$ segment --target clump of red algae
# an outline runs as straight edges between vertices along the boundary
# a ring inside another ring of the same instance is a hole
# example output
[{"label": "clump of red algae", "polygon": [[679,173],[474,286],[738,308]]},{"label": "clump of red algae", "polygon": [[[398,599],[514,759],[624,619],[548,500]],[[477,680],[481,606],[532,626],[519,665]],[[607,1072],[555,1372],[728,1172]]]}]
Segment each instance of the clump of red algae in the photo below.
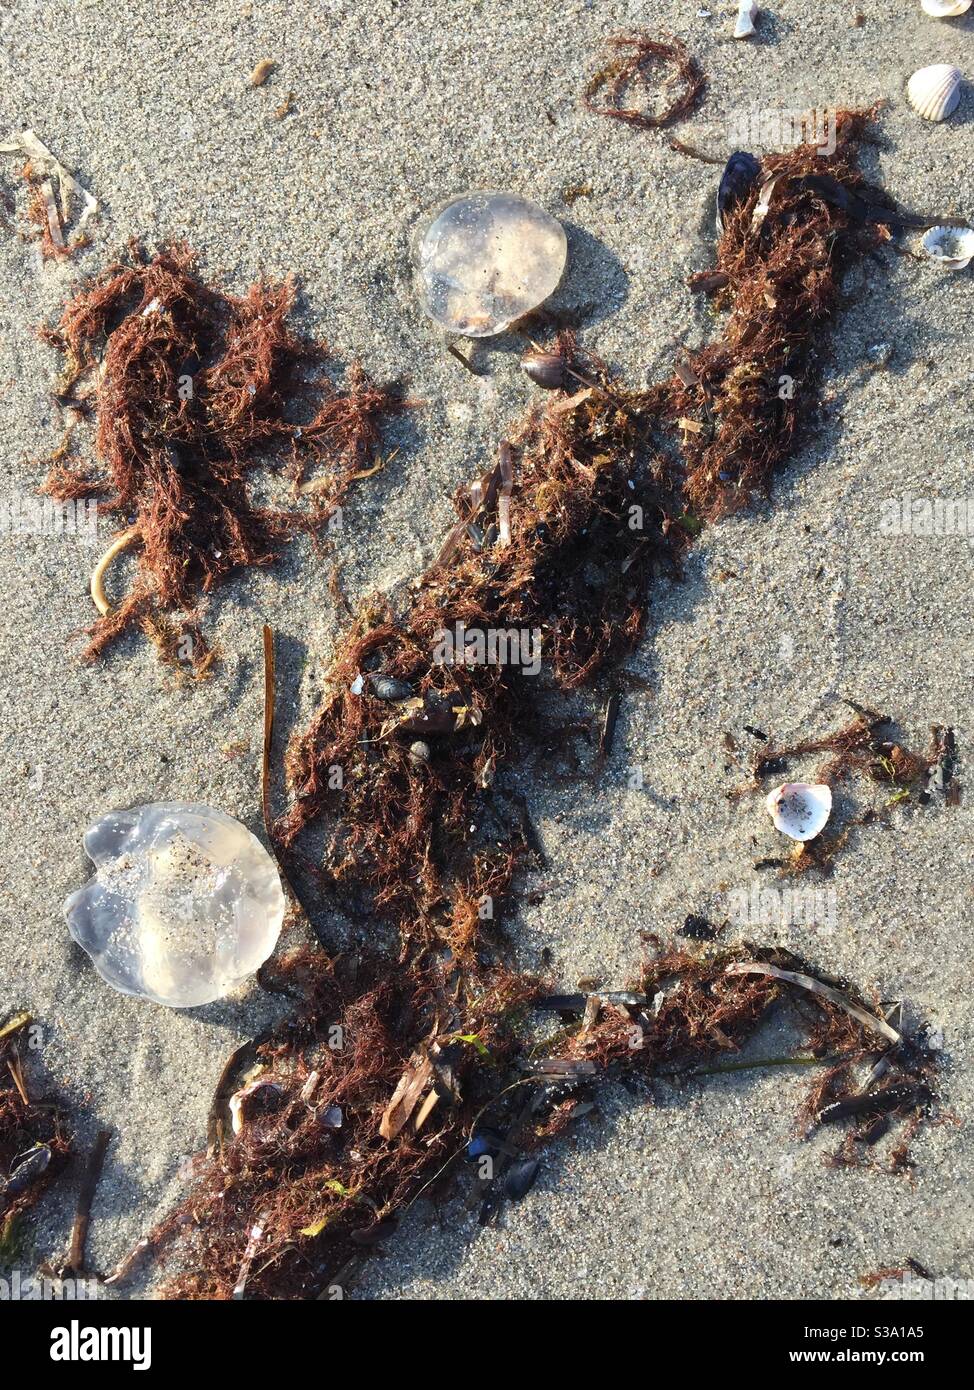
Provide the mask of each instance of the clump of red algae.
[{"label": "clump of red algae", "polygon": [[[133,243],[127,256],[109,267],[73,297],[46,338],[64,354],[65,364],[57,395],[62,404],[95,415],[97,475],[70,462],[63,447],[55,453],[43,491],[59,500],[98,495],[100,511],[126,524],[113,543],[112,554],[132,548],[138,559],[132,586],[115,607],[104,598],[99,569],[92,590],[102,614],[89,630],[88,658],[98,658],[124,633],[138,626],[156,642],[164,659],[178,666],[185,651],[195,675],[206,674],[213,655],[199,628],[200,601],[239,569],[270,564],[298,531],[320,534],[354,481],[375,467],[382,422],[410,404],[396,388],[378,386],[357,363],[349,370],[344,388],[333,383],[328,348],[298,335],[290,324],[296,293],[294,280],[257,282],[240,298],[203,283],[189,248],[177,244],[150,257]],[[321,470],[301,510],[261,506],[252,498],[251,477],[259,470],[287,469],[297,491],[309,466]]]},{"label": "clump of red algae", "polygon": [[[583,97],[589,110],[639,128],[662,128],[674,123],[692,112],[703,95],[707,81],[706,75],[679,39],[657,40],[643,33],[614,36],[608,42],[615,56],[590,79]],[[682,90],[672,97],[663,110],[656,112],[622,104],[627,92],[636,82],[647,86],[649,69],[659,63],[671,64],[674,71],[666,85],[668,90],[675,78],[682,82]],[[601,97],[601,104],[596,102],[595,97]]]},{"label": "clump of red algae", "polygon": [[[679,429],[687,510],[707,522],[749,505],[756,495],[766,495],[771,478],[796,451],[803,427],[820,402],[815,386],[822,333],[837,308],[843,275],[849,266],[889,239],[889,227],[877,221],[863,222],[824,197],[808,176],[826,175],[854,195],[871,193],[856,165],[857,145],[874,113],[842,110],[836,113],[836,150],[829,157],[807,144],[762,160],[763,183],[726,214],[717,250],[715,307],[726,312],[722,333],[699,350],[686,353],[688,372],[676,373],[655,395],[662,412]],[[761,192],[775,178],[766,215],[758,210]],[[874,206],[883,207],[888,200],[877,191]]]},{"label": "clump of red algae", "polygon": [[[292,995],[295,1015],[257,1045],[261,1101],[239,1132],[200,1160],[189,1196],[136,1250],[178,1249],[167,1297],[341,1297],[350,1267],[389,1236],[404,1208],[438,1184],[486,1113],[519,1152],[529,1152],[571,1122],[570,1096],[611,1069],[647,1079],[737,1052],[779,1001],[793,997],[807,1046],[831,1068],[809,1103],[834,1113],[838,1090],[855,1088],[855,1065],[879,1054],[899,1088],[887,1102],[912,1125],[925,1116],[932,1057],[922,1045],[877,1045],[874,1006],[811,980],[811,968],[782,950],[748,946],[718,953],[666,952],[642,968],[624,998],[603,1001],[541,1043],[528,1024],[546,986],[506,965],[499,913],[510,897],[516,868],[538,853],[505,775],[544,720],[544,703],[618,667],[643,632],[653,576],[676,567],[700,520],[716,518],[760,493],[793,449],[813,390],[782,400],[777,377],[788,369],[811,372],[814,344],[837,303],[840,268],[873,248],[882,234],[788,179],[820,168],[861,190],[851,153],[868,116],[845,112],[837,120],[837,152],[829,159],[806,147],[772,159],[783,179],[760,226],[753,225],[758,190],[729,216],[718,254],[727,330],[667,384],[631,392],[561,339],[558,350],[571,357],[572,392],[557,392],[510,432],[489,472],[456,494],[457,519],[435,561],[402,605],[382,596],[362,603],[336,650],[324,701],[288,758],[292,806],[274,825],[275,846],[289,870],[315,872],[318,884],[352,917],[389,922],[399,930],[399,952],[299,950],[264,973],[263,983]],[[538,674],[516,662],[467,660],[464,632],[537,633]],[[679,419],[692,419],[700,431],[678,426],[681,459],[659,443]],[[314,830],[315,858],[299,850]],[[848,1113],[869,1107],[845,1096]]]}]

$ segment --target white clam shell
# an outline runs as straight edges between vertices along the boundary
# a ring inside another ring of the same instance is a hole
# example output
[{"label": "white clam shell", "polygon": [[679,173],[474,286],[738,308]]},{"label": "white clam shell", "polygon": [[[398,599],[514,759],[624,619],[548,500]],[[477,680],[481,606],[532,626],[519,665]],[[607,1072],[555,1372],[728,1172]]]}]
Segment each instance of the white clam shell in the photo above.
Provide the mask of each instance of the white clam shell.
[{"label": "white clam shell", "polygon": [[962,74],[959,69],[948,64],[936,64],[917,70],[909,80],[907,92],[910,103],[922,118],[937,122],[945,120],[957,107],[960,97],[960,85]]},{"label": "white clam shell", "polygon": [[971,6],[972,0],[921,0],[921,7],[926,14],[939,18],[954,17],[966,13]]},{"label": "white clam shell", "polygon": [[946,269],[963,271],[974,257],[974,228],[934,227],[927,232],[922,241],[923,247],[929,257],[942,265]]},{"label": "white clam shell", "polygon": [[738,14],[734,31],[734,38],[741,38],[754,34],[755,30],[754,20],[758,12],[758,7],[754,0],[739,0]]},{"label": "white clam shell", "polygon": [[832,810],[832,789],[826,784],[791,783],[781,785],[767,796],[766,805],[777,829],[790,838],[799,841],[807,841],[816,837],[826,825]]}]

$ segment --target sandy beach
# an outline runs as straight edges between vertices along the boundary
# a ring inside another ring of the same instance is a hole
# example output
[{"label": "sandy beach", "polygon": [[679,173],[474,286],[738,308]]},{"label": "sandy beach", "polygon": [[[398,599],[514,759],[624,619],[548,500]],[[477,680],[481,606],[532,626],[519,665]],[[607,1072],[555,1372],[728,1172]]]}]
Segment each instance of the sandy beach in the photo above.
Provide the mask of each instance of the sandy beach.
[{"label": "sandy beach", "polygon": [[[770,0],[752,40],[734,41],[732,7],[695,1],[306,0],[8,3],[0,7],[0,138],[29,127],[100,202],[88,248],[66,261],[43,261],[27,230],[21,159],[0,156],[0,185],[9,208],[0,231],[0,420],[5,441],[0,496],[29,496],[64,428],[52,391],[58,357],[37,335],[80,284],[136,238],[152,248],[183,238],[197,250],[203,275],[240,294],[258,275],[299,277],[298,324],[381,379],[404,378],[424,407],[388,425],[389,465],[350,493],[336,554],[350,601],[406,584],[430,562],[453,519],[453,491],[485,468],[506,428],[532,397],[512,334],[477,346],[478,377],[463,370],[416,302],[408,247],[418,217],[451,195],[475,188],[506,188],[535,198],[566,226],[570,261],[553,305],[579,313],[583,343],[636,385],[668,376],[680,345],[699,346],[716,331],[712,312],[684,280],[712,263],[717,167],[680,156],[661,134],[594,117],[579,100],[611,33],[637,28],[681,37],[710,78],[701,106],[671,134],[726,159],[743,112],[885,105],[864,171],[907,208],[974,216],[974,93],[965,82],[958,111],[941,125],[920,120],[904,96],[909,74],[930,62],[970,68],[974,15],[938,23],[911,0]],[[762,879],[752,865],[781,848],[759,798],[728,799],[746,775],[724,745],[726,732],[750,755],[749,724],[784,742],[825,734],[847,720],[846,698],[889,712],[910,747],[927,748],[933,723],[956,729],[961,783],[969,781],[972,535],[889,526],[893,499],[971,499],[973,277],[885,249],[853,273],[823,349],[824,387],[818,422],[764,504],[704,530],[680,578],[656,584],[645,639],[626,665],[648,688],[626,690],[609,765],[591,790],[516,770],[548,857],[542,901],[522,906],[512,933],[523,968],[549,967],[568,989],[583,975],[623,985],[650,932],[673,941],[689,912],[724,921]],[[869,1299],[864,1275],[914,1259],[940,1278],[974,1279],[972,1164],[974,843],[967,789],[959,807],[897,805],[886,822],[856,830],[819,889],[831,893],[816,922],[731,922],[726,937],[779,942],[933,1024],[942,1037],[945,1122],[923,1129],[909,1178],[826,1166],[836,1136],[796,1134],[802,1070],[769,1068],[638,1090],[605,1086],[596,1113],[548,1151],[534,1191],[485,1232],[462,1203],[415,1206],[353,1291],[362,1299]],[[253,985],[218,1003],[178,1012],[110,991],[68,935],[60,903],[89,876],[81,833],[102,812],[143,802],[185,800],[216,805],[261,835],[262,623],[278,633],[278,752],[318,705],[334,642],[345,626],[314,548],[298,539],[278,564],[235,577],[208,602],[207,625],[221,655],[212,680],[179,684],[141,637],[124,638],[102,663],[81,665],[79,633],[93,620],[88,575],[115,526],[103,517],[97,535],[0,534],[0,1014],[27,1008],[44,1031],[39,1064],[72,1105],[82,1151],[103,1125],[115,1133],[91,1217],[90,1262],[108,1270],[182,1193],[184,1162],[205,1144],[208,1105],[227,1054],[283,1013],[286,1003]],[[79,1178],[73,1169],[34,1212],[26,1267],[67,1246]],[[753,1059],[788,1048],[772,1027],[748,1046]],[[158,1271],[150,1267],[123,1294],[150,1297]],[[262,87],[248,77],[263,58],[276,64]],[[321,927],[339,939],[348,926],[324,910]]]}]

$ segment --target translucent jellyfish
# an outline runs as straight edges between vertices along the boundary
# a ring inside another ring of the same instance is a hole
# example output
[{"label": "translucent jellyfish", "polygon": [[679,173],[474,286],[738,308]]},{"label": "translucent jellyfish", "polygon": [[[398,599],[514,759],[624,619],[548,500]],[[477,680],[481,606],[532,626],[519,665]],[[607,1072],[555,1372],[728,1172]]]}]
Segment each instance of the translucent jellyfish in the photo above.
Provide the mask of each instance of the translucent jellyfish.
[{"label": "translucent jellyfish", "polygon": [[87,951],[100,975],[114,988],[175,1008],[198,1006],[224,996],[257,970],[275,948],[283,919],[286,903],[277,867],[271,855],[247,828],[228,815],[204,805],[174,802],[149,804],[107,814],[94,822],[84,834],[84,848],[96,867],[96,876],[64,902],[70,934]]},{"label": "translucent jellyfish", "polygon": [[470,337],[483,337],[497,334],[544,302],[558,286],[567,260],[567,237],[561,224],[536,203],[516,195],[496,192],[475,192],[456,198],[440,208],[419,228],[415,250],[420,298],[426,311],[443,329]]}]

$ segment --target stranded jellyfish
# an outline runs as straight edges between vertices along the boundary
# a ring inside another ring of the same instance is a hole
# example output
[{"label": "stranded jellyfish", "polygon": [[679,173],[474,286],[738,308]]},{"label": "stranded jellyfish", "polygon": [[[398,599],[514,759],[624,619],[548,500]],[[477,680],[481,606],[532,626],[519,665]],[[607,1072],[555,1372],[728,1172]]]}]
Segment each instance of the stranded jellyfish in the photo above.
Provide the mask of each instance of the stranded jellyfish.
[{"label": "stranded jellyfish", "polygon": [[472,338],[496,335],[544,302],[558,286],[567,260],[567,237],[561,224],[536,203],[511,193],[476,192],[452,200],[440,208],[419,227],[415,250],[420,298],[427,313],[445,330]]},{"label": "stranded jellyfish", "polygon": [[178,1009],[200,1005],[224,996],[259,968],[275,948],[284,915],[285,899],[277,867],[271,855],[246,827],[222,812],[198,803],[153,803],[104,815],[87,829],[82,843],[97,870],[93,878],[64,902],[70,933],[89,955],[100,975],[114,988]]}]

